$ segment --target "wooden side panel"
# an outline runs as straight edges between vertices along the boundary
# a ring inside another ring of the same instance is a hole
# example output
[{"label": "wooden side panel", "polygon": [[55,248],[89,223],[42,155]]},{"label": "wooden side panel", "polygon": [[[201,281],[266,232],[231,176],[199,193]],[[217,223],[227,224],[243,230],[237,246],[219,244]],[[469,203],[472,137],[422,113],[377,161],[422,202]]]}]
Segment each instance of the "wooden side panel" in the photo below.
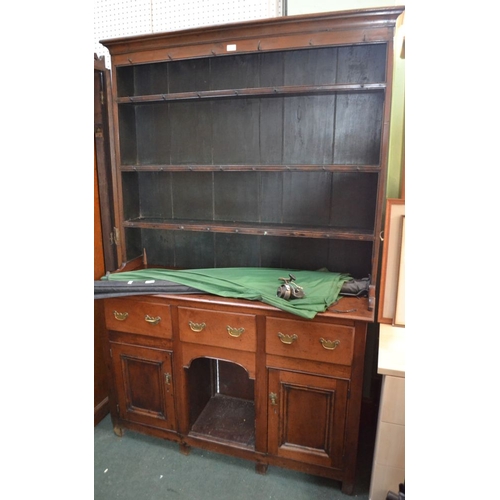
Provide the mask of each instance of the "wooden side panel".
[{"label": "wooden side panel", "polygon": [[218,379],[219,393],[224,395],[247,400],[254,401],[255,397],[254,380],[250,379],[249,375],[245,369],[233,363],[222,361],[218,361],[217,367],[218,371]]},{"label": "wooden side panel", "polygon": [[191,362],[189,368],[184,368],[187,384],[187,390],[186,399],[189,403],[188,410],[189,429],[198,418],[210,399],[216,394],[216,360],[205,358],[197,358]]},{"label": "wooden side panel", "polygon": [[[106,367],[103,352],[103,341],[106,330],[104,316],[104,310],[102,301],[96,300],[94,302],[94,425],[100,422],[109,412],[108,388],[106,377]],[[94,159],[94,280],[97,280],[105,274],[104,257],[104,253],[102,245],[102,233],[100,219],[100,208],[98,192],[96,163]]]}]

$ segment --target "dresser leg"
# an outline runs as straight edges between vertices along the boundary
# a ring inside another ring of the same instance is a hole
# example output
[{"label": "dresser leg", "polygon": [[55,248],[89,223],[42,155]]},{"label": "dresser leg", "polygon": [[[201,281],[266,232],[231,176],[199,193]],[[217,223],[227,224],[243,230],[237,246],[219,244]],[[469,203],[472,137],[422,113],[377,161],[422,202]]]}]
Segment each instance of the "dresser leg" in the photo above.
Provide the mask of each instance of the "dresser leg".
[{"label": "dresser leg", "polygon": [[255,468],[256,472],[263,475],[267,473],[268,465],[269,464],[260,463],[256,463]]},{"label": "dresser leg", "polygon": [[114,425],[113,430],[116,436],[121,437],[123,437],[124,433],[125,432],[123,428],[117,425]]},{"label": "dresser leg", "polygon": [[186,456],[190,454],[191,448],[192,447],[187,444],[182,442],[180,443],[179,444],[179,448],[181,453]]},{"label": "dresser leg", "polygon": [[345,481],[343,481],[341,490],[342,492],[343,493],[347,495],[352,495],[354,491],[354,483]]}]

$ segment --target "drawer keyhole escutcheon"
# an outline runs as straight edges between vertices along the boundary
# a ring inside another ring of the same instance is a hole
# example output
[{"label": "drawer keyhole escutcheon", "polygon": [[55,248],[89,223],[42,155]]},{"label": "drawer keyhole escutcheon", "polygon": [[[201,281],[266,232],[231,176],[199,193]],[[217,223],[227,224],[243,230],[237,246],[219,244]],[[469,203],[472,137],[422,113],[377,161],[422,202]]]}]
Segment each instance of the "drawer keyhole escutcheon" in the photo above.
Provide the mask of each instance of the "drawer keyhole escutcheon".
[{"label": "drawer keyhole escutcheon", "polygon": [[322,338],[319,339],[319,340],[323,347],[324,348],[328,350],[334,350],[340,343],[340,341],[338,340],[333,341],[329,340],[326,340]]},{"label": "drawer keyhole escutcheon", "polygon": [[159,316],[156,317],[152,317],[148,315],[145,316],[145,321],[149,323],[149,324],[156,325],[161,321],[161,317]]},{"label": "drawer keyhole escutcheon", "polygon": [[192,331],[197,332],[201,332],[206,326],[206,324],[204,323],[195,323],[191,321],[189,321],[189,326]]},{"label": "drawer keyhole escutcheon", "polygon": [[121,312],[113,311],[114,316],[116,320],[121,321],[122,321],[126,320],[128,316],[128,312]]},{"label": "drawer keyhole escutcheon", "polygon": [[278,336],[283,344],[291,344],[298,339],[298,336],[295,334],[292,335],[284,334],[280,332],[278,332]]},{"label": "drawer keyhole escutcheon", "polygon": [[242,332],[243,334],[245,330],[243,327],[239,328],[234,328],[228,325],[227,328],[228,334],[231,336],[236,338],[241,336]]}]

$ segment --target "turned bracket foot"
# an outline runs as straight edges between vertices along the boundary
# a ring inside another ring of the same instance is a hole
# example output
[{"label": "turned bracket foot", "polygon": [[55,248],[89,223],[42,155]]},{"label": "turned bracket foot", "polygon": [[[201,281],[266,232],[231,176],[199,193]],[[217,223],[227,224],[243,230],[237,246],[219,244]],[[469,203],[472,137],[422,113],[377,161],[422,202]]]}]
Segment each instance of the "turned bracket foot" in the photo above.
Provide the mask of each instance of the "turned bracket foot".
[{"label": "turned bracket foot", "polygon": [[354,483],[352,482],[343,481],[345,482],[342,482],[341,492],[347,495],[353,495],[354,489]]},{"label": "turned bracket foot", "polygon": [[115,425],[113,428],[114,434],[119,437],[123,437],[124,433],[124,429],[122,427]]},{"label": "turned bracket foot", "polygon": [[189,455],[191,450],[191,446],[190,446],[185,443],[180,442],[179,445],[180,452],[184,455]]},{"label": "turned bracket foot", "polygon": [[263,475],[267,473],[268,465],[269,464],[257,463],[256,462],[255,469],[256,473],[261,474]]}]

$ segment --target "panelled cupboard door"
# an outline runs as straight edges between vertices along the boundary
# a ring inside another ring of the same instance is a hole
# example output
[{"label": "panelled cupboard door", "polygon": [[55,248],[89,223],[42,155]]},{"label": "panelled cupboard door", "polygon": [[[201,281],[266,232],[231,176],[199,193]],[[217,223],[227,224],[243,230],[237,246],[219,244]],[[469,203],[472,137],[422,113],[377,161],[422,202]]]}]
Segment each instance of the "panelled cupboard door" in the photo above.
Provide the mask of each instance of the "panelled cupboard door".
[{"label": "panelled cupboard door", "polygon": [[172,353],[167,351],[114,343],[110,343],[112,361],[118,404],[118,412],[121,419],[171,430],[176,430],[172,376]]},{"label": "panelled cupboard door", "polygon": [[321,466],[337,468],[342,469],[343,463],[344,437],[348,388],[348,381],[339,379],[273,369],[269,369],[269,395],[268,404],[269,426],[268,443],[269,453],[281,457]]}]

